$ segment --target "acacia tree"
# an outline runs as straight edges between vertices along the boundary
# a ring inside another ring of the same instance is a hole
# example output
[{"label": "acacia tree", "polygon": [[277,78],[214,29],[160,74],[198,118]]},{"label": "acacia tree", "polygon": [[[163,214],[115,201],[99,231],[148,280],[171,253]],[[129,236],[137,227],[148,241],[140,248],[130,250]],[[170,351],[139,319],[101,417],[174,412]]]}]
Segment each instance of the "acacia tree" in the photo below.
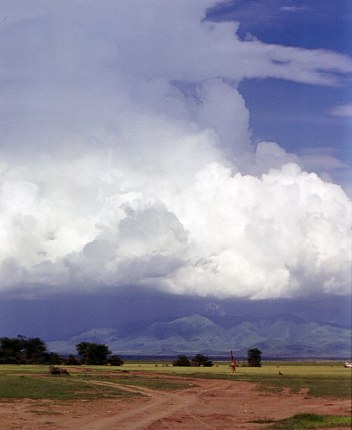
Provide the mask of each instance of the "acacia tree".
[{"label": "acacia tree", "polygon": [[197,366],[212,367],[213,365],[213,363],[208,357],[201,354],[198,354],[192,358],[191,361],[191,366]]},{"label": "acacia tree", "polygon": [[81,363],[73,356],[75,355],[70,354],[65,361],[65,364],[68,365],[78,365]]},{"label": "acacia tree", "polygon": [[109,358],[108,362],[110,365],[115,366],[121,366],[125,363],[124,362],[119,355],[113,355]]},{"label": "acacia tree", "polygon": [[4,364],[6,363],[11,364],[33,364],[56,363],[60,362],[60,358],[57,354],[48,352],[44,341],[37,337],[33,338],[28,338],[20,335],[16,338],[12,338],[4,337],[0,338],[0,363]]},{"label": "acacia tree", "polygon": [[108,363],[108,357],[111,353],[108,347],[104,344],[100,344],[88,342],[82,342],[76,345],[76,349],[81,359],[82,364],[93,365],[103,365]]},{"label": "acacia tree", "polygon": [[177,359],[173,362],[173,366],[190,366],[190,362],[187,356],[185,355],[179,355]]},{"label": "acacia tree", "polygon": [[24,345],[22,337],[18,336],[17,338],[12,338],[4,337],[0,338],[0,364],[20,364],[23,360],[22,353]]},{"label": "acacia tree", "polygon": [[26,363],[31,364],[41,364],[47,362],[48,354],[46,346],[44,341],[37,337],[33,338],[23,339],[24,346],[23,351],[24,359]]},{"label": "acacia tree", "polygon": [[262,351],[257,348],[252,348],[247,351],[248,357],[248,363],[249,367],[261,367],[261,359]]}]

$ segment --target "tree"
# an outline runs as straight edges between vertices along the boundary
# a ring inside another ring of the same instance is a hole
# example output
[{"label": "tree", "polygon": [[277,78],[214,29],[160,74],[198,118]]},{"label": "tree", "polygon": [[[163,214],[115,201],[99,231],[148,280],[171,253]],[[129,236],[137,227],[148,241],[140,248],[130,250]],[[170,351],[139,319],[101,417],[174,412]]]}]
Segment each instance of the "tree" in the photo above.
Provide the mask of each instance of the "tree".
[{"label": "tree", "polygon": [[187,356],[185,355],[179,355],[177,359],[172,363],[174,367],[175,366],[190,366],[190,362]]},{"label": "tree", "polygon": [[191,361],[191,366],[198,366],[211,367],[213,366],[213,362],[207,357],[201,354],[198,354],[192,358]]},{"label": "tree", "polygon": [[110,365],[115,366],[121,366],[125,363],[124,362],[118,355],[113,355],[109,358],[108,362]]},{"label": "tree", "polygon": [[257,348],[252,348],[247,351],[248,357],[248,363],[249,367],[261,367],[261,359],[262,351]]},{"label": "tree", "polygon": [[90,343],[86,342],[82,342],[76,345],[76,349],[78,354],[81,358],[81,363],[83,363],[87,364],[87,363],[89,356],[89,345],[91,345]]},{"label": "tree", "polygon": [[22,337],[18,336],[17,338],[12,338],[4,337],[0,338],[0,364],[20,364],[22,361],[22,353],[24,345]]},{"label": "tree", "polygon": [[23,352],[25,362],[29,364],[43,364],[47,362],[48,356],[47,349],[45,344],[40,338],[37,337],[33,338],[23,338],[24,347]]},{"label": "tree", "polygon": [[39,338],[28,338],[19,335],[17,338],[10,338],[6,337],[0,338],[0,363],[4,364],[6,363],[11,364],[41,364],[54,362],[52,360],[58,361],[58,355],[53,356],[52,353],[48,353],[45,343]]},{"label": "tree", "polygon": [[112,353],[107,346],[103,344],[92,343],[88,342],[82,342],[76,345],[76,349],[81,358],[81,363],[89,365],[103,365],[108,363],[108,358],[106,357]]},{"label": "tree", "polygon": [[68,365],[78,365],[81,363],[71,354],[70,354],[65,361],[65,364]]},{"label": "tree", "polygon": [[64,363],[64,359],[58,355],[59,354],[52,352],[48,352],[50,353],[46,353],[44,357],[45,361],[45,364],[49,364],[51,365],[58,364],[62,364]]}]

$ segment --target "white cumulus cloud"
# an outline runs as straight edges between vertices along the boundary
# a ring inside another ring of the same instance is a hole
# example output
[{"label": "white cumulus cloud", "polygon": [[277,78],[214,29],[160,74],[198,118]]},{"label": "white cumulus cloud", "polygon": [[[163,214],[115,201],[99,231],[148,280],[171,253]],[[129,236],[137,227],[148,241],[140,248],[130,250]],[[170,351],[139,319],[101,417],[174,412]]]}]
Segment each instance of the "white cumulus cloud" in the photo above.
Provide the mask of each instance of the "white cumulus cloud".
[{"label": "white cumulus cloud", "polygon": [[224,297],[234,296],[255,298],[290,297],[321,293],[348,294],[350,283],[350,236],[351,202],[341,188],[301,169],[303,163],[299,156],[287,152],[276,142],[263,142],[253,145],[246,103],[237,88],[241,79],[273,77],[311,84],[334,85],[341,74],[352,72],[352,62],[348,57],[323,50],[312,51],[265,44],[258,40],[242,41],[236,35],[237,24],[211,24],[203,20],[206,9],[216,1],[100,1],[31,1],[25,11],[22,1],[4,1],[4,14],[8,17],[0,29],[2,43],[0,49],[4,64],[1,69],[0,194],[0,291],[10,291],[19,288],[36,291],[91,290],[101,287],[116,289],[130,285],[137,285],[169,292]]}]

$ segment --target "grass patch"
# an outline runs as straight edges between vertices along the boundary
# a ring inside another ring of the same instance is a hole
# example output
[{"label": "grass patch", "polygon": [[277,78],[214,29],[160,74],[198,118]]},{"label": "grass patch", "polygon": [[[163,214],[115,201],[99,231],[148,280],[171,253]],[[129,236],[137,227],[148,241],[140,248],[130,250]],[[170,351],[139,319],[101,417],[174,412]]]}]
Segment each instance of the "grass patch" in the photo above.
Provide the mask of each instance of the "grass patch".
[{"label": "grass patch", "polygon": [[[290,362],[288,365],[266,364],[260,368],[250,368],[248,367],[238,368],[235,375],[232,374],[229,366],[225,364],[210,368],[167,368],[162,372],[172,373],[176,375],[189,376],[196,378],[221,379],[236,381],[246,381],[260,384],[261,389],[268,391],[275,392],[288,388],[294,392],[298,392],[302,389],[307,389],[310,396],[320,397],[351,398],[352,394],[351,383],[351,369],[344,368],[342,363],[336,364],[326,363],[310,363],[306,365],[300,363],[296,366]],[[283,374],[282,376],[278,375],[279,369]]]},{"label": "grass patch", "polygon": [[[351,417],[341,416],[321,415],[309,414],[298,414],[294,416],[283,420],[276,421],[271,425],[265,428],[273,430],[288,430],[311,429],[315,429],[325,427],[335,428],[344,427],[348,427],[352,425]],[[259,421],[253,421],[259,423],[265,423],[264,419]]]},{"label": "grass patch", "polygon": [[8,375],[9,374],[43,374],[48,372],[48,366],[42,365],[28,365],[6,364],[1,364],[0,367],[0,375],[4,374]]},{"label": "grass patch", "polygon": [[310,396],[319,397],[351,398],[351,383],[350,379],[330,376],[331,377],[317,376],[297,376],[293,375],[281,376],[267,376],[265,375],[261,376],[257,375],[256,377],[250,377],[246,376],[240,379],[258,383],[259,383],[262,390],[275,392],[283,390],[284,388],[288,388],[296,393],[303,389],[307,389]]},{"label": "grass patch", "polygon": [[78,377],[88,381],[90,380],[107,382],[111,382],[123,385],[133,386],[152,389],[155,390],[170,391],[183,389],[190,388],[190,384],[169,380],[164,377],[152,376],[144,376],[128,375],[123,374],[119,375],[100,376],[96,375],[79,375]]},{"label": "grass patch", "polygon": [[[333,362],[301,363],[264,363],[262,368],[238,367],[235,375],[233,375],[228,363],[224,362],[210,368],[200,367],[174,367],[168,363],[164,362],[158,365],[154,363],[129,362],[122,367],[104,366],[66,366],[71,376],[48,376],[48,366],[32,365],[0,365],[0,398],[87,398],[127,395],[122,386],[119,393],[117,387],[101,387],[93,385],[94,380],[104,382],[110,381],[116,384],[138,386],[158,390],[171,390],[189,388],[189,384],[166,377],[171,376],[214,379],[222,379],[234,381],[246,381],[259,384],[263,390],[272,391],[280,391],[288,387],[293,392],[297,392],[302,389],[307,389],[310,396],[324,397],[351,398],[351,369],[344,368],[342,363]],[[277,375],[280,370],[284,376]]]},{"label": "grass patch", "polygon": [[[351,383],[351,369],[345,369],[342,362],[325,361],[327,362],[264,362],[262,368],[238,367],[235,375],[233,375],[228,362],[219,362],[214,366],[209,368],[201,367],[197,368],[193,367],[174,367],[170,363],[164,362],[157,366],[153,363],[141,362],[136,362],[126,363],[123,367],[124,370],[133,371],[140,371],[152,374],[158,373],[197,378],[217,379],[246,381],[260,384],[262,390],[279,392],[285,388],[289,388],[293,392],[297,392],[303,389],[307,389],[310,396],[322,397],[351,398],[352,394]],[[279,370],[285,375],[282,376],[278,375]],[[114,371],[121,373],[121,368]]]},{"label": "grass patch", "polygon": [[[189,388],[189,384],[170,380],[160,377],[155,373],[148,376],[131,375],[119,369],[113,370],[103,366],[77,369],[68,376],[49,375],[48,370],[48,366],[0,366],[0,399],[22,399],[26,398],[35,399],[63,400],[84,399],[88,400],[109,398],[138,396],[139,394],[124,390],[123,385],[148,388],[156,390],[161,390],[168,391],[180,389]],[[111,382],[116,385],[99,385],[99,382]],[[67,368],[70,373],[70,367]]]},{"label": "grass patch", "polygon": [[260,385],[261,390],[271,392],[279,392],[288,387],[293,393],[296,393],[303,389],[307,389],[310,396],[319,397],[351,398],[351,380],[348,378],[344,378],[331,376],[327,377],[321,376],[303,376],[292,375],[282,376],[262,374],[238,373],[234,376],[230,375],[211,373],[195,373],[186,375],[195,378],[218,379],[237,381],[246,381],[256,383]]},{"label": "grass patch", "polygon": [[26,398],[35,399],[43,399],[60,400],[110,398],[131,396],[132,394],[116,387],[94,386],[85,381],[78,378],[53,377],[47,376],[34,376],[0,375],[0,398],[13,399],[22,399]]}]

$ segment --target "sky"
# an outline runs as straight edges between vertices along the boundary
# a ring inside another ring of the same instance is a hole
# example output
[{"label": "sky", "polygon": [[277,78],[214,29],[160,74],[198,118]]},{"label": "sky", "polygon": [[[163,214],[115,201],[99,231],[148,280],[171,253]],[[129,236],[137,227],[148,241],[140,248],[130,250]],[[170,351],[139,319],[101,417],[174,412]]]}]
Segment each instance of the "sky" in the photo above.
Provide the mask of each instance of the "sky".
[{"label": "sky", "polygon": [[[211,309],[211,303],[242,300],[260,303],[315,300],[343,302],[338,298],[351,296],[351,158],[349,152],[352,110],[351,89],[352,63],[350,41],[352,8],[348,1],[286,1],[144,0],[95,1],[87,0],[28,0],[24,9],[22,0],[0,0],[0,36],[0,306],[3,310],[2,330],[26,328],[30,333],[38,324],[38,313],[51,326],[74,310],[74,320],[86,319],[88,309],[95,309],[87,324],[100,324],[97,314],[114,312],[106,303],[123,303],[123,315],[148,317],[171,313],[175,302],[193,302],[192,310]],[[63,309],[53,318],[52,308]],[[15,324],[10,315],[17,315]]]}]

